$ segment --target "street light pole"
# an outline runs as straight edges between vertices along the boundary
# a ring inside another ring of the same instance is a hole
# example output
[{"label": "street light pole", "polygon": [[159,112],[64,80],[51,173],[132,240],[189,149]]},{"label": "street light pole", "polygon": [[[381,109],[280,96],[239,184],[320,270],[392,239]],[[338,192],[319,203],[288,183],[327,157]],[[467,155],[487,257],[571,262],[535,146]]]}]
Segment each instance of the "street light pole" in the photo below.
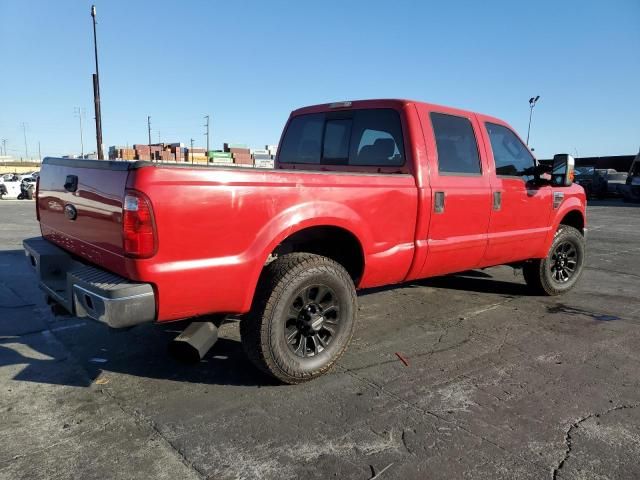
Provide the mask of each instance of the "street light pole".
[{"label": "street light pole", "polygon": [[527,138],[526,142],[527,146],[529,145],[529,141],[531,125],[533,108],[534,108],[537,101],[539,100],[540,96],[538,95],[535,97],[531,97],[529,100],[530,112],[528,129],[527,134]]},{"label": "street light pole", "polygon": [[93,74],[94,100],[96,129],[97,153],[98,159],[104,159],[102,144],[102,127],[101,118],[100,95],[99,80],[98,57],[96,25],[96,10],[95,5],[92,5],[91,10],[91,14],[93,21],[94,50],[95,58],[95,74]]}]

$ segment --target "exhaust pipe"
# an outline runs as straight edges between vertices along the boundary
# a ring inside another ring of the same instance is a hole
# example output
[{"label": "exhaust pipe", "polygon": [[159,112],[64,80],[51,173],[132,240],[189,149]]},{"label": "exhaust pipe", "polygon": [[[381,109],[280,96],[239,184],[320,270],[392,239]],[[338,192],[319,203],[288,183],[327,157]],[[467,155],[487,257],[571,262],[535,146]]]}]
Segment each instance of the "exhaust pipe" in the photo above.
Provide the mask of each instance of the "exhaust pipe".
[{"label": "exhaust pipe", "polygon": [[218,339],[218,327],[212,322],[192,322],[186,329],[169,344],[169,354],[178,360],[190,363],[197,363],[202,359]]}]

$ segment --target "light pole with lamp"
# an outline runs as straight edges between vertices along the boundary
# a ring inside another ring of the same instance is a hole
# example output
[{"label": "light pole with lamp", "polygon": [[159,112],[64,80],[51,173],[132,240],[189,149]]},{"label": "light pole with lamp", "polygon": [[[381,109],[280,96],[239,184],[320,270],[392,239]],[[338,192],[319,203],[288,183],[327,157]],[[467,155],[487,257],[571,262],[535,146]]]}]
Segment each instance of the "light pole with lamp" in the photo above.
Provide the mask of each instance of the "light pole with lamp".
[{"label": "light pole with lamp", "polygon": [[531,97],[529,100],[530,112],[528,129],[527,134],[527,138],[526,143],[528,147],[529,141],[531,124],[532,116],[533,109],[540,97],[538,94],[536,97]]}]

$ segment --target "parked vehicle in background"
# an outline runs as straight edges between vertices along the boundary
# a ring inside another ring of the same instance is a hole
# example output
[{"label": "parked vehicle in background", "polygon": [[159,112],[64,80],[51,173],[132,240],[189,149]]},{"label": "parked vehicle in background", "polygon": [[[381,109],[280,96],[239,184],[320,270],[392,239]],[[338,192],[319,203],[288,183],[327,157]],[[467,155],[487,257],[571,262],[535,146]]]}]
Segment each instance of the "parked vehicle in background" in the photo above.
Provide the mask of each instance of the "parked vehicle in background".
[{"label": "parked vehicle in background", "polygon": [[606,174],[606,180],[607,184],[606,189],[606,195],[611,197],[619,197],[623,196],[625,184],[629,173],[624,172],[620,172],[614,171]]},{"label": "parked vehicle in background", "polygon": [[327,372],[344,352],[354,332],[357,309],[356,289],[375,287],[501,264],[522,268],[526,282],[537,294],[556,295],[569,291],[577,282],[585,265],[585,190],[572,184],[574,160],[570,155],[556,155],[550,167],[541,166],[510,126],[497,118],[462,110],[407,100],[369,100],[318,105],[293,111],[285,127],[273,171],[157,163],[46,158],[42,166],[36,202],[42,237],[24,240],[24,248],[50,301],[78,316],[89,317],[117,328],[148,322],[166,322],[210,314],[241,315],[240,331],[245,351],[257,367],[286,383],[300,383]]},{"label": "parked vehicle in background", "polygon": [[625,201],[632,202],[640,202],[640,151],[632,163],[627,178],[623,192],[623,196]]},{"label": "parked vehicle in background", "polygon": [[17,198],[20,200],[25,199],[32,200],[35,196],[36,178],[29,176],[22,178],[20,185],[20,193]]},{"label": "parked vehicle in background", "polygon": [[0,177],[0,184],[4,187],[0,189],[0,199],[18,198],[21,192],[21,183],[18,179],[16,175],[10,174]]},{"label": "parked vehicle in background", "polygon": [[[599,169],[592,167],[578,167],[576,170],[575,182],[579,184],[584,188],[588,198],[593,197],[600,199],[604,199],[610,194],[609,189],[609,181],[610,175],[614,175],[619,173],[614,169]],[[618,188],[616,184],[616,186],[611,187],[617,192]]]}]

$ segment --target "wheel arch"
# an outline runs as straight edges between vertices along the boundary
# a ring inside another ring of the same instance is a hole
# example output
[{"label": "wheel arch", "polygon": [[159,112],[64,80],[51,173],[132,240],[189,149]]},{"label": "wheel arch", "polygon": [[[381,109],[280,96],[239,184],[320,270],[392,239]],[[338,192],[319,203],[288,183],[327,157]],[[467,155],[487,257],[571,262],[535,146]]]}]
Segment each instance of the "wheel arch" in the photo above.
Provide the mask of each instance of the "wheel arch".
[{"label": "wheel arch", "polygon": [[[249,311],[260,276],[265,266],[274,254],[282,254],[295,251],[320,254],[331,258],[344,266],[351,276],[357,287],[359,280],[363,278],[366,266],[367,246],[372,244],[373,236],[367,225],[354,210],[343,204],[316,201],[311,204],[300,204],[277,215],[259,232],[254,243],[255,249],[252,256],[254,265],[247,286],[242,311]],[[346,242],[345,253],[336,248],[340,240]],[[346,253],[354,254],[359,261],[347,261]],[[329,248],[320,244],[328,238],[332,239]]]},{"label": "wheel arch", "polygon": [[281,255],[296,252],[312,253],[330,258],[344,267],[347,271],[356,285],[363,276],[365,263],[364,251],[360,240],[349,229],[333,225],[314,225],[299,230],[285,238],[273,251],[271,255]]},{"label": "wheel arch", "polygon": [[575,228],[579,231],[584,235],[585,221],[584,215],[580,210],[576,209],[572,209],[565,213],[560,220],[558,226],[562,225],[566,225]]}]

